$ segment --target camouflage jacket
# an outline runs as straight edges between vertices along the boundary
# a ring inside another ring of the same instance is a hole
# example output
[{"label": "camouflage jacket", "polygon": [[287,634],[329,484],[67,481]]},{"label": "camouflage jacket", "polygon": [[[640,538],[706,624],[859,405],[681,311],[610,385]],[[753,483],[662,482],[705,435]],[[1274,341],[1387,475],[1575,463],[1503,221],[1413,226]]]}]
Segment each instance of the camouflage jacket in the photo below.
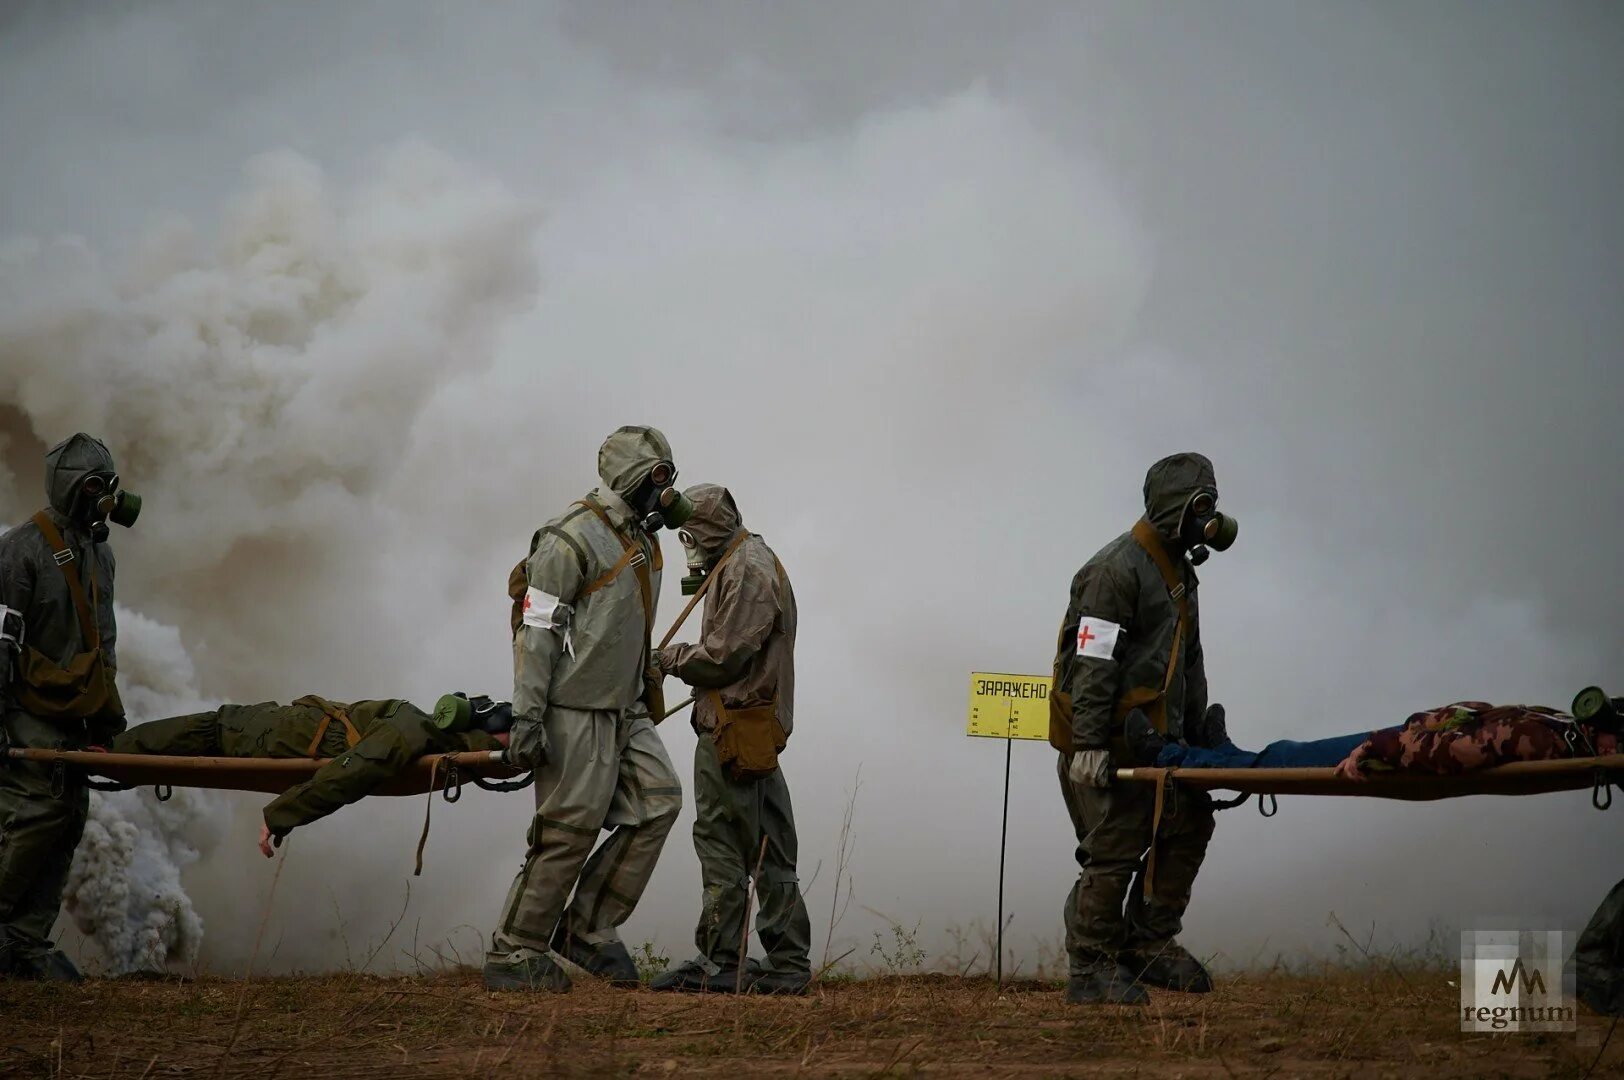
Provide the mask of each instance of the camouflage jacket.
[{"label": "camouflage jacket", "polygon": [[[351,702],[346,709],[361,737],[356,744],[339,753],[308,780],[289,789],[264,808],[264,821],[278,836],[316,820],[371,793],[378,786],[407,768],[413,761],[428,754],[500,748],[500,743],[483,732],[448,733],[436,727],[428,715],[405,700]],[[320,710],[291,706],[286,724],[296,739],[307,743],[320,721]],[[327,735],[332,736],[342,726],[331,723]]]},{"label": "camouflage jacket", "polygon": [[1339,771],[1350,774],[1356,769],[1366,772],[1385,769],[1452,775],[1518,761],[1559,759],[1590,754],[1583,739],[1588,737],[1596,754],[1616,752],[1616,740],[1613,736],[1576,728],[1569,716],[1544,707],[1514,705],[1497,707],[1484,702],[1464,701],[1412,715],[1403,725],[1376,731],[1339,766]]},{"label": "camouflage jacket", "polygon": [[306,758],[314,747],[316,756],[331,759],[308,779],[291,787],[264,808],[265,823],[279,836],[363,798],[425,754],[497,749],[502,744],[482,730],[451,734],[435,726],[430,716],[407,701],[388,699],[331,704],[346,712],[359,738],[352,746],[343,724],[328,720],[324,709],[302,699],[290,705],[268,702],[246,705],[228,704],[215,711],[142,723],[119,735],[110,745],[114,753],[286,758]]}]

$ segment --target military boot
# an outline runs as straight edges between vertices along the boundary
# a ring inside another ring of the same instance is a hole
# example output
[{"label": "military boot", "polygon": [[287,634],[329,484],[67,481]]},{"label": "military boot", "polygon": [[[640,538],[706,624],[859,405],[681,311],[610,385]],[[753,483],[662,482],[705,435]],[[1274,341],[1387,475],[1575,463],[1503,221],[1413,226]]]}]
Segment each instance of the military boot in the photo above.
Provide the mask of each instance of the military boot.
[{"label": "military boot", "polygon": [[635,963],[624,944],[617,940],[594,946],[569,932],[562,924],[551,942],[554,951],[590,974],[606,979],[613,985],[619,987],[637,987],[641,985],[641,979]]},{"label": "military boot", "polygon": [[0,978],[22,981],[38,981],[72,983],[84,982],[84,977],[70,958],[59,949],[52,947],[41,949],[26,950],[13,940],[0,947]]},{"label": "military boot", "polygon": [[1071,976],[1066,992],[1067,1004],[1112,1004],[1143,1005],[1149,1002],[1148,992],[1134,982],[1133,973],[1121,964],[1101,963],[1080,974]]},{"label": "military boot", "polygon": [[492,991],[542,991],[562,993],[571,990],[571,981],[563,969],[546,953],[523,947],[504,954],[494,953],[488,954],[482,971],[485,988]]},{"label": "military boot", "polygon": [[702,958],[698,958],[684,963],[653,978],[649,984],[650,990],[659,991],[713,993],[738,993],[741,984],[740,973],[736,967],[719,967]]},{"label": "military boot", "polygon": [[760,994],[773,994],[793,996],[801,996],[807,993],[811,977],[809,972],[783,972],[767,969],[752,959],[747,966],[745,986],[746,992]]},{"label": "military boot", "polygon": [[1176,942],[1169,942],[1160,947],[1131,954],[1125,958],[1126,966],[1138,981],[1148,985],[1186,993],[1208,993],[1214,988],[1210,974],[1201,962]]},{"label": "military boot", "polygon": [[84,981],[84,976],[70,958],[59,949],[53,948],[45,957],[39,976],[40,980],[70,983],[79,983]]},{"label": "military boot", "polygon": [[1206,710],[1204,714],[1187,725],[1186,741],[1191,745],[1209,749],[1218,749],[1229,743],[1225,710],[1222,704],[1212,704]]},{"label": "military boot", "polygon": [[1142,711],[1135,709],[1128,714],[1124,722],[1124,736],[1131,760],[1135,766],[1154,766],[1161,752],[1169,743],[1155,728],[1151,720]]}]

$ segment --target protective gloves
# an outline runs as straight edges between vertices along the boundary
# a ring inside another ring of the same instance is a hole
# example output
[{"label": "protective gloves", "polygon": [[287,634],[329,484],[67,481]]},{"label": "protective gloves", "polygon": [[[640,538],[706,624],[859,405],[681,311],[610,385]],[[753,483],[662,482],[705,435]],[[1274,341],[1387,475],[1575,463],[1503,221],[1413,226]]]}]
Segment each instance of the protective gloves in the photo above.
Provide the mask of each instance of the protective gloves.
[{"label": "protective gloves", "polygon": [[1112,764],[1109,750],[1104,748],[1076,750],[1072,755],[1068,767],[1068,777],[1074,785],[1101,789],[1110,788],[1112,781]]},{"label": "protective gloves", "polygon": [[541,769],[548,757],[549,743],[542,720],[529,716],[515,717],[508,746],[503,753],[502,761],[515,767],[530,771]]}]

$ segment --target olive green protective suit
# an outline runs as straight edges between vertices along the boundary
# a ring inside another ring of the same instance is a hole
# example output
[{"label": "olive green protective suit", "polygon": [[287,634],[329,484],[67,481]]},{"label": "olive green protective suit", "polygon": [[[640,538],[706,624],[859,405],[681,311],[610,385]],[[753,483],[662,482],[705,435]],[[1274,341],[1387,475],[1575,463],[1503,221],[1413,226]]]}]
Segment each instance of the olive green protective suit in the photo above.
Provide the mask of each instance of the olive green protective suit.
[{"label": "olive green protective suit", "polygon": [[309,779],[290,788],[266,806],[263,819],[273,834],[279,837],[361,799],[421,757],[430,754],[500,749],[500,742],[483,731],[451,733],[434,726],[431,716],[400,698],[332,704],[346,713],[360,738],[352,747],[346,728],[318,705],[268,702],[250,705],[223,705],[217,710],[168,718],[137,725],[116,738],[110,748],[116,753],[255,758],[331,758]]},{"label": "olive green protective suit", "polygon": [[[1059,754],[1058,771],[1065,803],[1076,831],[1081,872],[1065,903],[1065,927],[1071,974],[1077,976],[1139,956],[1160,954],[1176,937],[1213,829],[1211,799],[1202,792],[1182,791],[1166,803],[1157,839],[1153,896],[1144,892],[1145,857],[1153,839],[1154,790],[1151,785],[1114,782],[1106,790],[1073,783],[1068,776],[1069,755]],[[1131,687],[1161,688],[1166,678],[1179,611],[1153,559],[1129,531],[1105,546],[1073,578],[1056,668],[1073,698],[1072,741],[1077,750],[1109,748],[1121,731],[1118,700]],[[1196,575],[1184,557],[1177,533],[1184,506],[1198,489],[1217,490],[1211,462],[1197,454],[1177,454],[1153,465],[1144,485],[1145,513],[1183,578],[1190,619],[1165,700],[1166,736],[1176,741],[1207,709],[1208,693],[1200,635]],[[1077,631],[1085,617],[1121,627],[1110,656],[1082,655]]]},{"label": "olive green protective suit", "polygon": [[[0,761],[0,972],[36,973],[51,949],[48,934],[57,916],[71,858],[85,827],[89,789],[70,771],[55,775],[48,765]],[[23,614],[25,642],[62,665],[87,648],[68,585],[39,527],[30,521],[0,536],[0,603]],[[87,529],[69,519],[73,496],[80,482],[92,472],[114,473],[113,457],[101,441],[80,432],[52,449],[46,459],[47,513],[69,547],[86,590],[96,586],[95,617],[107,666],[116,671],[116,626],[114,610],[115,559],[108,543],[95,543]],[[77,749],[109,740],[123,725],[122,719],[88,722],[84,719],[36,717],[23,710],[12,698],[15,656],[0,642],[0,719],[5,743],[22,748]]]},{"label": "olive green protective suit", "polygon": [[697,735],[693,784],[696,809],[693,836],[702,871],[704,903],[695,939],[702,956],[717,967],[730,970],[740,963],[749,883],[753,876],[759,907],[755,925],[770,972],[809,974],[810,922],[797,877],[798,844],[789,789],[780,768],[762,779],[734,781],[721,767],[712,733],[717,719],[709,691],[717,690],[726,709],[776,703],[779,721],[787,735],[793,726],[796,601],[788,578],[763,538],[749,533],[719,567],[716,563],[745,528],[730,492],[709,483],[687,489],[695,511],[685,527],[714,569],[704,600],[700,641],[661,649],[657,659],[661,671],[678,677],[698,692],[692,720]]},{"label": "olive green protective suit", "polygon": [[[537,811],[527,835],[528,853],[505,901],[493,943],[493,961],[520,949],[547,950],[562,916],[566,933],[593,948],[619,942],[618,929],[638,902],[681,806],[681,786],[642,699],[651,611],[646,614],[637,572],[631,565],[604,581],[623,556],[622,537],[637,545],[651,578],[651,609],[660,587],[658,539],[645,533],[624,497],[636,491],[659,462],[672,460],[665,436],[653,428],[627,427],[612,434],[599,452],[599,472],[604,484],[587,497],[604,509],[613,529],[587,507],[574,506],[535,533],[526,565],[528,590],[514,640],[515,682],[510,755],[517,765],[536,768]],[[613,830],[595,852],[592,847],[603,829]]]}]

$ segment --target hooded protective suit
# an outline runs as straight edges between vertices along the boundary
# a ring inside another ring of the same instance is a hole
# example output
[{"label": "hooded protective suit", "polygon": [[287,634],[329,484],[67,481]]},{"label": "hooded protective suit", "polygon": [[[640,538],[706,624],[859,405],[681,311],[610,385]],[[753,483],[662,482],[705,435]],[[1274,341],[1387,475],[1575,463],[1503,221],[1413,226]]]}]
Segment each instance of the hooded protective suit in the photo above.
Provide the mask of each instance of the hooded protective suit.
[{"label": "hooded protective suit", "polygon": [[[31,976],[72,969],[49,945],[48,933],[56,917],[72,854],[82,834],[88,807],[88,790],[71,772],[60,779],[58,796],[52,793],[52,770],[36,764],[0,763],[0,972]],[[60,665],[88,649],[67,581],[53,557],[52,547],[35,523],[27,522],[0,536],[0,604],[22,614],[24,643]],[[100,440],[80,432],[54,447],[46,457],[45,483],[51,505],[44,512],[64,540],[86,591],[94,596],[92,612],[108,672],[116,671],[115,561],[109,544],[95,542],[85,524],[70,517],[78,487],[90,473],[115,473],[113,457]],[[17,655],[5,642],[0,642],[0,740],[21,747],[75,749],[107,740],[124,726],[121,716],[40,718],[16,704]]]},{"label": "hooded protective suit", "polygon": [[391,699],[337,703],[310,696],[285,705],[274,702],[245,705],[226,704],[213,711],[171,717],[137,725],[117,737],[110,748],[115,753],[204,756],[332,759],[309,779],[288,789],[266,806],[262,815],[272,834],[279,837],[361,799],[426,754],[498,749],[501,743],[483,731],[449,732],[436,727],[430,716],[407,701]]},{"label": "hooded protective suit", "polygon": [[696,809],[694,840],[702,871],[705,901],[695,939],[706,969],[691,987],[680,981],[695,970],[672,972],[672,988],[700,988],[713,975],[725,986],[736,981],[746,917],[748,886],[753,875],[758,899],[757,935],[767,955],[766,972],[794,979],[809,975],[810,922],[797,878],[798,844],[789,789],[780,768],[761,778],[739,781],[723,769],[712,734],[717,721],[713,690],[728,711],[774,703],[786,739],[793,726],[794,660],[797,611],[793,589],[775,554],[761,537],[747,532],[732,495],[722,486],[704,484],[687,489],[695,511],[684,527],[710,567],[699,642],[674,644],[658,653],[660,671],[676,676],[698,691],[692,722],[696,732],[694,786]]},{"label": "hooded protective suit", "polygon": [[1132,968],[1137,960],[1183,953],[1174,942],[1213,828],[1211,800],[1200,792],[1183,792],[1164,812],[1156,840],[1154,895],[1144,895],[1144,857],[1153,840],[1154,792],[1150,785],[1115,783],[1104,789],[1077,784],[1067,775],[1071,751],[1110,748],[1115,756],[1126,751],[1120,735],[1129,704],[1153,691],[1165,693],[1140,707],[1160,712],[1168,740],[1183,740],[1208,709],[1208,692],[1200,634],[1196,575],[1184,557],[1178,528],[1185,507],[1198,490],[1217,491],[1212,464],[1202,455],[1187,453],[1165,458],[1150,468],[1144,487],[1145,517],[1182,584],[1189,619],[1182,635],[1177,632],[1179,608],[1153,556],[1131,531],[1106,544],[1074,577],[1056,659],[1057,688],[1066,688],[1073,702],[1070,730],[1054,732],[1063,795],[1076,831],[1081,872],[1064,907],[1071,975],[1084,977],[1121,962]]},{"label": "hooded protective suit", "polygon": [[1600,1014],[1615,1016],[1624,1015],[1624,880],[1620,880],[1607,895],[1578,939],[1573,958],[1579,999]]},{"label": "hooded protective suit", "polygon": [[[524,571],[514,638],[515,681],[510,755],[515,764],[536,769],[537,812],[528,835],[528,853],[504,904],[486,974],[556,946],[577,963],[608,952],[630,964],[616,930],[637,904],[681,805],[681,786],[643,701],[650,661],[649,644],[662,563],[658,541],[639,525],[643,510],[626,502],[640,492],[657,464],[672,461],[670,443],[653,427],[622,427],[608,438],[599,453],[600,488],[534,533]],[[592,845],[605,827],[614,831],[594,853]]]}]

